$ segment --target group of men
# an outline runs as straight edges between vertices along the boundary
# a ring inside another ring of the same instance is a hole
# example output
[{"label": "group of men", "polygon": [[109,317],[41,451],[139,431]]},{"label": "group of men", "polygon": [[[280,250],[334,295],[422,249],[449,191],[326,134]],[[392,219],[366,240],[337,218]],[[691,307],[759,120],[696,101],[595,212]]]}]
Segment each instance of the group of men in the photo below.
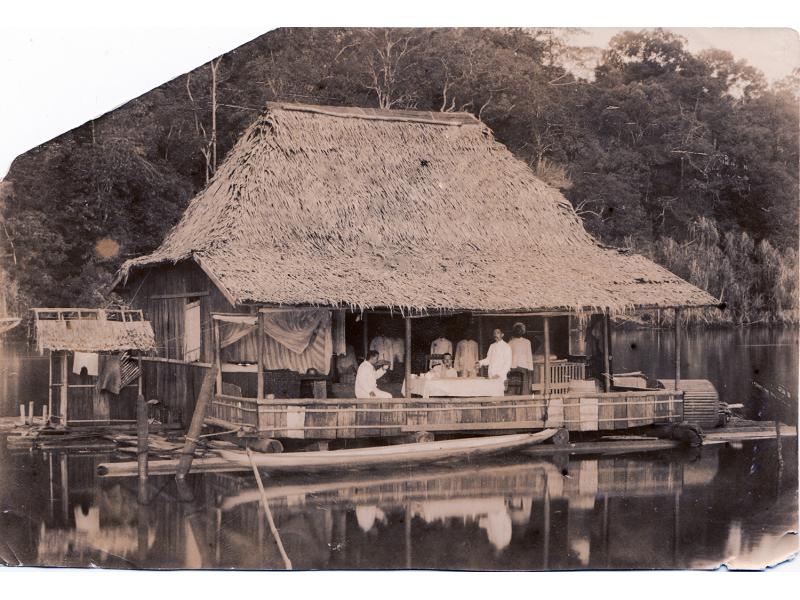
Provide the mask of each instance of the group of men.
[{"label": "group of men", "polygon": [[[511,343],[504,341],[504,332],[498,328],[494,329],[493,334],[494,342],[490,345],[486,357],[476,362],[475,367],[476,371],[484,366],[488,366],[488,378],[506,379],[510,369],[517,367],[532,369],[533,365],[532,353],[530,340],[525,337],[525,326],[521,323],[515,323],[513,330],[513,335]],[[374,350],[370,350],[358,369],[355,382],[355,398],[392,398],[391,394],[378,388],[377,381],[388,371],[388,363],[379,359],[379,353]],[[443,363],[435,366],[432,370],[437,377],[454,377],[458,375],[453,366],[453,359],[451,353],[444,353],[443,358]]]}]

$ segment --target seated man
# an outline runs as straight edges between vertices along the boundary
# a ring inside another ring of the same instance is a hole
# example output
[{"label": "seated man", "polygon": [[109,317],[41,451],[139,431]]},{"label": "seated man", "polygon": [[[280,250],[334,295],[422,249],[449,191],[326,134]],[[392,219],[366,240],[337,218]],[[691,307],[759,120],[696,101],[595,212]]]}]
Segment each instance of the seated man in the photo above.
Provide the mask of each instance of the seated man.
[{"label": "seated man", "polygon": [[357,372],[355,382],[355,394],[356,398],[392,398],[391,393],[381,390],[377,386],[377,380],[387,372],[388,364],[386,361],[378,361],[379,353],[375,350],[369,350],[367,357],[360,365]]},{"label": "seated man", "polygon": [[433,374],[435,377],[442,378],[454,378],[458,377],[458,372],[453,366],[453,356],[449,353],[442,354],[443,363],[437,364],[432,367],[429,372]]}]

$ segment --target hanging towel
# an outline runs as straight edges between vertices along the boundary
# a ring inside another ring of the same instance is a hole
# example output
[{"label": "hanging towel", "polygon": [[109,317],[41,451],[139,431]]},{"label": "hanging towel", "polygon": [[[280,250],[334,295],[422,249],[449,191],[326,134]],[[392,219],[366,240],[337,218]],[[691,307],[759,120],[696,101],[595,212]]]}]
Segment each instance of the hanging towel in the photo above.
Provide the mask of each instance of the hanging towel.
[{"label": "hanging towel", "polygon": [[73,373],[79,375],[80,375],[83,368],[86,368],[88,376],[98,376],[98,353],[93,353],[75,352],[73,362]]},{"label": "hanging towel", "polygon": [[118,396],[120,392],[122,379],[119,356],[115,354],[104,354],[99,356],[99,369],[97,385],[97,389],[101,391],[107,391]]}]

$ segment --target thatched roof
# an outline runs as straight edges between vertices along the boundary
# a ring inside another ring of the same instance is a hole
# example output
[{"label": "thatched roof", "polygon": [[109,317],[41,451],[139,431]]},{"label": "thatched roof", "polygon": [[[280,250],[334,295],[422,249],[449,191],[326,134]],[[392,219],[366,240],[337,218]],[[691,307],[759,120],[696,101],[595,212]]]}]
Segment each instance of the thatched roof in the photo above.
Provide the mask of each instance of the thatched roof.
[{"label": "thatched roof", "polygon": [[[93,352],[116,352],[130,350],[137,350],[147,352],[155,350],[155,336],[150,323],[142,319],[140,311],[107,311],[96,309],[34,309],[34,328],[37,347],[40,353],[46,349],[54,351]],[[111,320],[125,312],[125,318],[137,312],[138,320]]]},{"label": "thatched roof", "polygon": [[192,200],[181,220],[154,253],[125,262],[117,280],[125,281],[132,269],[187,260],[196,261],[234,303],[304,304],[490,311],[609,308],[616,312],[643,306],[703,306],[717,303],[713,297],[645,258],[602,246],[588,234],[567,199],[535,177],[529,167],[496,141],[486,126],[469,114],[378,110],[271,103],[236,144],[207,188]]}]

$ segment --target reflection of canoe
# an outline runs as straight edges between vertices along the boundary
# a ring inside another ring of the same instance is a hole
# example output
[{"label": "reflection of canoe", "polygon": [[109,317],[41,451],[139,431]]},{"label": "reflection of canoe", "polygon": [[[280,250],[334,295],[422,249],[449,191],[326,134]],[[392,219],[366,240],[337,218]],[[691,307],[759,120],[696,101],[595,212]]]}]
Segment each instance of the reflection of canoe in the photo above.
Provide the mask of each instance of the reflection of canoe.
[{"label": "reflection of canoe", "polygon": [[[562,478],[560,470],[551,462],[522,458],[505,457],[497,460],[488,459],[477,465],[433,465],[416,468],[411,472],[402,468],[346,473],[316,474],[310,479],[307,474],[290,475],[282,474],[271,479],[264,493],[273,507],[289,505],[304,506],[307,502],[321,506],[378,504],[385,507],[404,505],[410,502],[450,499],[456,496],[466,498],[479,498],[489,496],[510,496],[543,493],[546,477]],[[226,512],[241,505],[261,501],[262,495],[257,488],[240,489],[221,499],[217,507]],[[225,481],[239,482],[246,480],[222,475]]]},{"label": "reflection of canoe", "polygon": [[[274,471],[291,471],[302,472],[379,467],[397,465],[430,463],[445,460],[462,460],[516,451],[542,442],[553,436],[556,430],[550,429],[535,433],[472,438],[342,450],[252,455],[253,460],[258,467]],[[219,452],[226,460],[244,465],[251,462],[246,452],[221,450]]]}]

